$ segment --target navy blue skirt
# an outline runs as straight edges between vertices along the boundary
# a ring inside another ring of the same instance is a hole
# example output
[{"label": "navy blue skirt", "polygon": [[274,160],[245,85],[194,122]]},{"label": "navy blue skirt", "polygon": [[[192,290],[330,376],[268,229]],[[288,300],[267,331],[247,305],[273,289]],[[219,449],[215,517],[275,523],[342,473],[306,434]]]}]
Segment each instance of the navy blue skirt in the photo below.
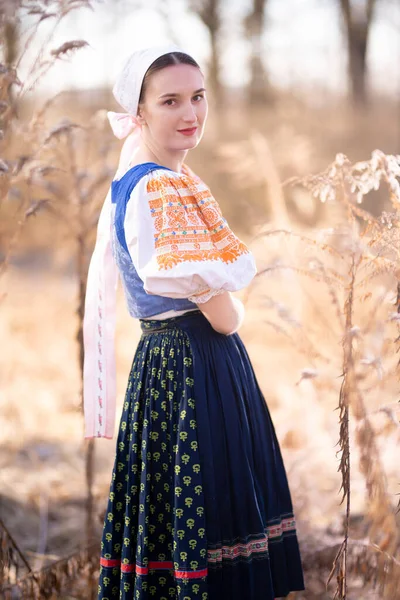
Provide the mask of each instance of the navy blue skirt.
[{"label": "navy blue skirt", "polygon": [[199,310],[180,316],[164,320],[140,320],[142,332],[130,372],[116,446],[116,454],[102,536],[98,600],[258,600],[271,600],[288,595],[290,591],[305,589],[292,505],[285,471],[273,424],[246,350],[238,333],[226,336],[215,331]]}]

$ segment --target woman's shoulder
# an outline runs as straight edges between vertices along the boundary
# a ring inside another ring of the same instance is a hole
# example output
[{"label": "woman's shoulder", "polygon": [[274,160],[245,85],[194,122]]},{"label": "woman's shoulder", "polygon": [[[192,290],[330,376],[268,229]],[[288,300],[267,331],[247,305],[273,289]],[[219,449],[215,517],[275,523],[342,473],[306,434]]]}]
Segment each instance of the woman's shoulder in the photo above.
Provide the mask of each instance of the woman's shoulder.
[{"label": "woman's shoulder", "polygon": [[155,163],[142,163],[132,166],[118,179],[113,181],[112,186],[114,194],[129,192],[130,199],[146,196],[150,199],[156,196],[169,197],[176,195],[182,199],[202,191],[207,187],[191,168],[187,164],[183,164],[180,172],[162,166]]},{"label": "woman's shoulder", "polygon": [[145,179],[147,192],[152,192],[166,188],[164,187],[171,188],[171,186],[176,189],[177,193],[180,190],[184,190],[201,184],[204,185],[202,181],[188,165],[183,164],[180,172],[169,169],[160,168],[156,168],[149,173]]},{"label": "woman's shoulder", "polygon": [[202,181],[200,177],[185,163],[183,163],[182,168],[182,174],[195,180],[199,182],[201,182]]}]

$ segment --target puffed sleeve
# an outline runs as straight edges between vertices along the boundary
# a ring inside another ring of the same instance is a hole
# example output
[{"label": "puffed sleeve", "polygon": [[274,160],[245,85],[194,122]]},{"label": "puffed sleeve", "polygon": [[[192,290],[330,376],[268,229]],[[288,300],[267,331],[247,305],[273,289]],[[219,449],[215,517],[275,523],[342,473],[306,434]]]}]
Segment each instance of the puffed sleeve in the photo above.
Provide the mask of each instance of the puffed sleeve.
[{"label": "puffed sleeve", "polygon": [[254,257],[247,247],[230,229],[208,187],[186,167],[182,173],[163,170],[156,170],[143,177],[134,188],[128,201],[124,223],[126,243],[134,265],[147,293],[174,298],[186,298],[199,304],[224,291],[236,291],[247,286],[257,272]]}]

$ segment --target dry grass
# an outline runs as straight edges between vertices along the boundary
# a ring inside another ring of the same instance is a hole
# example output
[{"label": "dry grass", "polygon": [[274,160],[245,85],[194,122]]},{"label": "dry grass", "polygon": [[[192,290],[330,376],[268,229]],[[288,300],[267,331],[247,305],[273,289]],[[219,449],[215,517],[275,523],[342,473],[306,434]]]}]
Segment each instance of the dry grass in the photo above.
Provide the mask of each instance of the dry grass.
[{"label": "dry grass", "polygon": [[[399,521],[397,517],[399,420],[398,388],[399,306],[399,158],[390,154],[393,143],[389,105],[371,115],[354,115],[329,107],[317,113],[284,96],[272,114],[246,114],[231,105],[223,144],[213,138],[213,123],[201,147],[192,154],[190,163],[211,186],[233,228],[252,245],[260,272],[250,288],[240,294],[247,306],[246,320],[241,331],[273,417],[285,459],[299,525],[307,588],[305,594],[293,594],[293,600],[337,597],[361,600],[399,597]],[[58,97],[36,108],[28,99],[43,74],[61,58],[86,46],[83,40],[73,40],[35,58],[28,82],[20,82],[14,69],[2,71],[1,116],[5,136],[1,142],[0,181],[1,250],[0,275],[0,334],[4,349],[0,357],[1,531],[2,567],[0,583],[20,581],[19,598],[89,597],[85,582],[96,583],[98,546],[115,449],[112,441],[84,442],[81,407],[82,315],[86,271],[99,206],[116,165],[117,149],[105,125],[104,113],[91,104],[87,113],[70,110],[70,100]],[[139,324],[128,316],[120,292],[117,330],[118,412],[139,335]],[[38,21],[53,19],[55,28],[68,11],[90,5],[86,1],[36,3]],[[360,163],[376,147],[386,148]],[[15,105],[20,103],[22,117],[16,119]],[[218,161],[209,159],[217,145]]]},{"label": "dry grass", "polygon": [[[50,552],[53,557],[69,555],[84,539],[84,458],[83,425],[79,407],[79,391],[80,387],[78,349],[75,339],[77,320],[74,310],[78,295],[77,283],[68,276],[61,277],[44,271],[21,277],[14,268],[7,275],[8,297],[3,301],[1,315],[1,334],[8,351],[2,358],[3,394],[1,401],[2,488],[7,508],[7,525],[35,568],[44,562],[38,552]],[[307,567],[308,589],[321,590],[343,530],[343,515],[338,492],[341,484],[335,446],[338,440],[337,407],[342,371],[341,339],[334,327],[335,310],[323,285],[306,280],[300,284],[304,297],[300,316],[297,301],[290,293],[291,280],[275,271],[256,282],[249,295],[246,321],[241,331],[272,414],[284,454],[300,526],[301,540]],[[388,483],[387,491],[394,507],[398,484],[398,462],[396,457],[399,439],[397,393],[397,356],[389,351],[383,362],[387,371],[383,380],[378,380],[365,364],[362,371],[369,377],[366,401]],[[129,370],[139,333],[138,324],[127,316],[123,298],[120,294],[117,348],[119,411]],[[368,537],[368,504],[363,470],[359,468],[360,452],[353,441],[351,488],[354,533],[365,543],[374,541]],[[98,536],[114,455],[114,442],[98,439],[96,446],[94,497]],[[377,287],[370,301],[358,304],[356,321],[363,327],[370,317],[369,303],[382,298],[385,289]],[[260,263],[269,259],[268,241],[260,239],[254,249]],[[377,322],[393,311],[386,293]],[[313,570],[317,555],[325,571],[325,576]],[[350,576],[350,588],[358,589],[357,579]],[[315,345],[320,355],[313,359],[310,351]],[[352,435],[356,435],[357,425],[351,424]],[[296,318],[301,320],[301,327],[295,327]]]},{"label": "dry grass", "polygon": [[[327,232],[319,232],[319,239],[314,236],[296,236],[286,231],[270,229],[263,234],[268,238],[277,234],[297,243],[295,263],[291,260],[294,255],[281,246],[278,263],[275,258],[260,271],[259,277],[283,271],[291,274],[290,290],[296,294],[298,308],[296,317],[289,307],[268,296],[268,305],[279,319],[270,319],[272,327],[292,342],[294,347],[310,360],[309,366],[303,370],[300,380],[312,380],[317,390],[334,391],[339,400],[339,446],[342,501],[346,501],[343,538],[335,557],[328,582],[336,575],[337,585],[334,598],[347,598],[352,573],[354,541],[350,530],[353,490],[351,473],[354,468],[354,448],[357,453],[359,471],[365,480],[365,503],[363,510],[366,526],[366,538],[363,545],[363,581],[373,581],[379,588],[380,598],[395,598],[400,587],[399,538],[394,491],[390,489],[378,433],[373,422],[377,413],[385,415],[387,422],[385,430],[394,430],[398,436],[399,408],[394,400],[387,403],[387,397],[398,378],[397,356],[399,311],[398,226],[400,158],[375,151],[370,160],[352,165],[344,155],[338,155],[334,163],[319,175],[302,178],[301,183],[322,201],[337,204],[341,209],[341,220]],[[309,278],[327,293],[323,311],[318,309],[313,319],[303,319],[304,304],[299,294],[302,278]],[[376,218],[359,206],[366,194],[384,184],[387,186],[393,211]],[[269,152],[262,156],[259,150],[257,160],[265,165],[264,171],[268,179]],[[337,348],[332,354],[327,352],[327,341],[330,335],[336,340]],[[384,397],[377,406],[371,402],[379,389],[379,397]],[[335,357],[337,361],[334,375],[329,372]],[[391,294],[391,306],[387,301]]]}]

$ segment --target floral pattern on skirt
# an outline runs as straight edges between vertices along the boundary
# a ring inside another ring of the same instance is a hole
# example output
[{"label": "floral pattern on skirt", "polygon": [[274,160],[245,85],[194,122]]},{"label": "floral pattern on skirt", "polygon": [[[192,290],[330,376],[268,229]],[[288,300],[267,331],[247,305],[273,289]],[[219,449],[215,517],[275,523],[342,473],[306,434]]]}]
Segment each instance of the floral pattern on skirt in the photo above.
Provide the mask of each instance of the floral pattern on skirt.
[{"label": "floral pattern on skirt", "polygon": [[[294,518],[284,470],[274,432],[255,381],[252,369],[239,336],[224,336],[214,331],[201,313],[197,311],[163,321],[141,320],[142,333],[129,376],[116,445],[116,453],[102,535],[98,600],[271,600],[293,589],[303,589]],[[250,430],[241,441],[237,434],[238,421],[252,418],[253,436],[258,436],[256,420],[267,445],[261,452],[270,452],[272,459],[254,463],[261,475],[266,471],[276,487],[269,502],[270,489],[263,489],[263,482],[249,481],[253,476],[246,447],[251,441]],[[253,415],[244,413],[245,392],[237,390],[247,384],[251,397],[258,395]],[[225,435],[239,448],[238,458],[226,456]],[[240,401],[239,418],[232,408],[236,392]],[[236,382],[226,370],[227,366],[240,378]],[[228,473],[234,468],[236,481]],[[219,406],[218,397],[227,405]],[[279,502],[279,490],[284,501]]]},{"label": "floral pattern on skirt", "polygon": [[142,341],[136,355],[129,379],[121,420],[111,486],[101,547],[101,583],[99,590],[99,598],[142,598],[147,596],[157,598],[207,598],[205,584],[207,568],[204,504],[195,415],[195,402],[193,396],[193,361],[188,338],[176,329],[159,342],[147,336]]}]

